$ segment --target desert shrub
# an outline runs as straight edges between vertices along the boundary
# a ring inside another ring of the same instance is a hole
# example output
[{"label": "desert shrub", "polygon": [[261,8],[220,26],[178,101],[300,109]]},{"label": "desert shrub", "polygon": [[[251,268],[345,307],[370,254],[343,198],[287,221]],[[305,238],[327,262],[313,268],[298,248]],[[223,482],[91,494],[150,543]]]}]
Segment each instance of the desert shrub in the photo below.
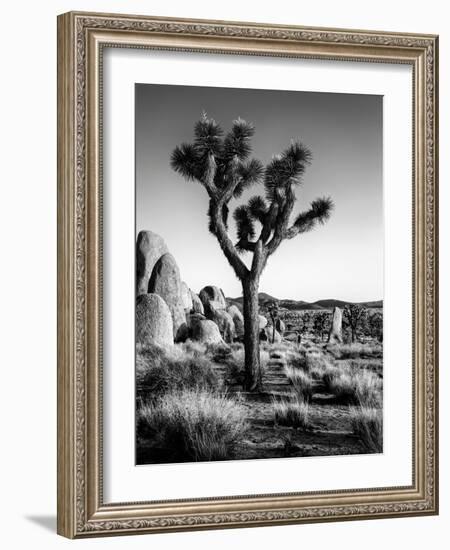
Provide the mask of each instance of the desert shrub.
[{"label": "desert shrub", "polygon": [[285,368],[286,374],[293,386],[295,393],[300,400],[308,404],[311,400],[313,395],[313,381],[311,377],[305,372],[301,369],[290,367],[289,366]]},{"label": "desert shrub", "polygon": [[137,353],[137,376],[138,384],[145,389],[150,396],[154,397],[170,390],[178,390],[190,388],[216,388],[219,384],[218,378],[209,359],[205,357],[184,354],[179,352],[170,352],[156,348],[147,348],[144,353]]},{"label": "desert shrub", "polygon": [[297,397],[293,397],[289,399],[274,400],[272,404],[275,422],[277,424],[305,430],[311,427],[309,416],[309,405]]},{"label": "desert shrub", "polygon": [[335,359],[353,359],[362,357],[369,358],[383,358],[383,346],[379,343],[349,343],[351,344],[334,345],[328,346],[327,350],[333,355]]},{"label": "desert shrub", "polygon": [[241,440],[247,428],[243,409],[237,402],[209,391],[197,389],[185,389],[166,393],[157,400],[142,406],[138,409],[137,422],[138,436],[151,440],[153,447],[160,457],[172,460],[186,461],[190,460],[195,461],[226,460],[233,456],[237,443]]},{"label": "desert shrub", "polygon": [[360,438],[363,444],[368,451],[374,453],[379,453],[383,451],[383,423],[382,410],[378,408],[361,406],[351,408],[350,416],[353,432]]}]

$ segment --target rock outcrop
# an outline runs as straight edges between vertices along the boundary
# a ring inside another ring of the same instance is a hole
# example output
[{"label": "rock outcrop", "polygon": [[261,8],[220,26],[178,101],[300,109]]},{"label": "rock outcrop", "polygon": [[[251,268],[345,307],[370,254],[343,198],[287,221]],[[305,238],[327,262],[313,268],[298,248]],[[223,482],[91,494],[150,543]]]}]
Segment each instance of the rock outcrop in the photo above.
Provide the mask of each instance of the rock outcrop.
[{"label": "rock outcrop", "polygon": [[153,269],[149,283],[149,291],[160,296],[165,301],[169,308],[172,317],[174,338],[177,342],[182,336],[181,332],[185,333],[184,326],[186,323],[186,314],[183,306],[180,274],[179,269],[174,258],[170,253],[166,253],[159,258]]},{"label": "rock outcrop", "polygon": [[184,309],[187,314],[191,312],[193,305],[191,294],[191,292],[187,284],[183,281],[181,283],[181,294],[182,302]]},{"label": "rock outcrop", "polygon": [[261,330],[266,328],[268,323],[267,319],[263,315],[259,315],[259,329]]},{"label": "rock outcrop", "polygon": [[215,286],[210,285],[203,288],[199,293],[199,297],[203,305],[205,314],[208,318],[211,314],[211,307],[217,310],[222,309],[226,310],[227,306],[226,300],[224,294],[222,290]]},{"label": "rock outcrop", "polygon": [[203,304],[198,295],[196,294],[191,290],[190,292],[192,303],[192,313],[197,313],[203,315],[205,314]]},{"label": "rock outcrop", "polygon": [[233,343],[235,336],[235,326],[232,318],[228,312],[223,309],[211,309],[211,313],[209,319],[215,322],[219,329],[220,333],[222,337],[226,343]]},{"label": "rock outcrop", "polygon": [[157,234],[150,231],[140,231],[137,238],[136,249],[136,296],[149,293],[149,282],[154,266],[163,255],[169,252],[164,240]]},{"label": "rock outcrop", "polygon": [[199,320],[191,323],[190,331],[190,335],[191,339],[207,345],[214,344],[225,344],[222,338],[217,324],[210,320],[204,319],[206,320]]},{"label": "rock outcrop", "polygon": [[235,305],[230,305],[227,309],[228,314],[230,315],[233,321],[235,329],[235,334],[238,338],[244,335],[244,320],[243,315],[239,308]]},{"label": "rock outcrop", "polygon": [[136,304],[136,343],[157,345],[163,347],[172,346],[174,342],[172,317],[169,308],[164,300],[158,294],[143,294],[137,297]]},{"label": "rock outcrop", "polygon": [[328,342],[332,344],[339,343],[339,344],[343,342],[342,333],[342,310],[338,307],[334,307],[333,312],[331,324],[329,333]]}]

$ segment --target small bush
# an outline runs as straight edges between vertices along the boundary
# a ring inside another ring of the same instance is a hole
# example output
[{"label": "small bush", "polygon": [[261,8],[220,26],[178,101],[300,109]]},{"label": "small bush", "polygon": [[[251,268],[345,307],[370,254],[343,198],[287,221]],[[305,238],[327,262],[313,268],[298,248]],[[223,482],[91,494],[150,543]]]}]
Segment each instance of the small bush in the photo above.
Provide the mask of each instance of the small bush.
[{"label": "small bush", "polygon": [[353,407],[351,411],[351,418],[352,428],[355,435],[359,436],[366,449],[372,453],[381,453],[383,450],[383,423],[382,410],[377,408],[371,407],[360,406],[358,407]]},{"label": "small bush", "polygon": [[171,461],[205,461],[230,459],[234,453],[236,445],[242,438],[247,428],[243,409],[237,402],[204,390],[191,390],[172,391],[162,396],[154,402],[141,406],[138,410],[138,416],[137,427],[139,436],[151,440],[152,444],[159,456]]},{"label": "small bush", "polygon": [[289,426],[291,427],[305,430],[310,428],[311,424],[309,418],[309,404],[295,397],[288,400],[273,401],[273,408],[275,423],[284,426]]},{"label": "small bush", "polygon": [[285,371],[288,378],[291,382],[293,386],[295,392],[299,399],[307,403],[311,402],[313,394],[313,381],[309,375],[302,370],[291,367],[286,367]]}]

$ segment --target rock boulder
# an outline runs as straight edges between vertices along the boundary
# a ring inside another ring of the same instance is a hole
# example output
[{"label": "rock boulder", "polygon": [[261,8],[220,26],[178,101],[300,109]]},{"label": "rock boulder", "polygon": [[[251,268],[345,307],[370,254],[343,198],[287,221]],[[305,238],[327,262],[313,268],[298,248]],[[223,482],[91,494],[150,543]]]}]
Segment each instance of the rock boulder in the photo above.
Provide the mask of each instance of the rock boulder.
[{"label": "rock boulder", "polygon": [[233,321],[235,329],[235,333],[238,338],[244,335],[244,320],[243,315],[239,308],[235,304],[228,307],[227,311]]},{"label": "rock boulder", "polygon": [[223,309],[226,310],[227,306],[226,300],[224,294],[222,290],[215,286],[210,285],[203,288],[199,293],[199,297],[203,305],[205,314],[209,318],[211,310],[210,303],[215,310]]},{"label": "rock boulder", "polygon": [[149,281],[154,267],[157,262],[164,254],[168,253],[168,249],[164,240],[157,234],[150,231],[140,231],[137,238],[136,249],[136,295],[138,296],[149,292]]},{"label": "rock boulder", "polygon": [[198,295],[196,294],[191,290],[190,292],[191,296],[192,304],[192,312],[204,315],[204,309],[203,304]]},{"label": "rock boulder", "polygon": [[190,335],[191,339],[207,345],[214,344],[225,344],[222,338],[217,324],[210,320],[199,320],[192,323],[190,330]]},{"label": "rock boulder", "polygon": [[180,273],[175,260],[170,253],[163,254],[155,265],[152,272],[149,284],[149,291],[160,296],[165,301],[169,308],[172,317],[174,338],[177,341],[179,337],[178,330],[184,331],[184,326],[186,323],[186,314],[183,306]]},{"label": "rock boulder", "polygon": [[137,297],[136,304],[136,342],[143,344],[151,344],[166,347],[173,345],[174,341],[172,317],[169,308],[163,299],[159,296],[155,294],[144,294]]},{"label": "rock boulder", "polygon": [[191,312],[193,305],[191,294],[191,292],[187,284],[183,281],[181,283],[181,294],[182,302],[184,309],[187,314]]}]

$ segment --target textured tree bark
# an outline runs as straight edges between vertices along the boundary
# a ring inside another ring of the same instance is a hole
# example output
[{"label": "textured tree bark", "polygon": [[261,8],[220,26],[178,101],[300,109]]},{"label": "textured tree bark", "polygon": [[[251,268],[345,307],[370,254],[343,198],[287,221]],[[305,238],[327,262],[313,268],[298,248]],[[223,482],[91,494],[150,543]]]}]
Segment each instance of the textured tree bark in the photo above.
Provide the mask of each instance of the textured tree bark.
[{"label": "textured tree bark", "polygon": [[242,281],[243,287],[244,328],[245,367],[245,376],[244,389],[247,391],[261,391],[262,387],[262,377],[260,365],[259,332],[259,314],[258,291],[259,282],[258,278],[248,276]]}]

